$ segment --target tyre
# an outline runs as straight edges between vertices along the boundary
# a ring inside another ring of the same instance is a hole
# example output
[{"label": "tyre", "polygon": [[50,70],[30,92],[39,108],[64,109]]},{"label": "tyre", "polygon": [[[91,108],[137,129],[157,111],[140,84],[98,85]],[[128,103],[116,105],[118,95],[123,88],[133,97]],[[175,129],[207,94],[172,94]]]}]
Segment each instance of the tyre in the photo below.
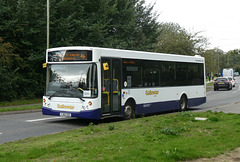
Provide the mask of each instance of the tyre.
[{"label": "tyre", "polygon": [[133,116],[134,112],[134,108],[133,104],[129,103],[126,103],[124,111],[124,119],[127,120],[131,119]]},{"label": "tyre", "polygon": [[185,95],[183,95],[180,100],[180,111],[186,111],[188,107],[187,98]]}]

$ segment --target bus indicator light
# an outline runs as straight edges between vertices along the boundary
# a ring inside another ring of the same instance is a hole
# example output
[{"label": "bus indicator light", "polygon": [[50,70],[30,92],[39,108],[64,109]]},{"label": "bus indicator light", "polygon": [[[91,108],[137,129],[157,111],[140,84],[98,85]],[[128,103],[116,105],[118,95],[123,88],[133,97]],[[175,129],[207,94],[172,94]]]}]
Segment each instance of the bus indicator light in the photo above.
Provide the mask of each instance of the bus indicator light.
[{"label": "bus indicator light", "polygon": [[89,106],[92,106],[92,102],[90,100],[89,102]]}]

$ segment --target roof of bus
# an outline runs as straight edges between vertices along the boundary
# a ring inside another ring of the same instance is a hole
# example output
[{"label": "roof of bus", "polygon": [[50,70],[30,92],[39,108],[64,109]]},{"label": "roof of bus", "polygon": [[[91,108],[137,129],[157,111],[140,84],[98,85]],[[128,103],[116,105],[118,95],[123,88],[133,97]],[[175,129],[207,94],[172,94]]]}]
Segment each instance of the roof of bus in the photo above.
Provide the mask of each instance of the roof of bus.
[{"label": "roof of bus", "polygon": [[[139,51],[129,50],[119,49],[105,48],[97,47],[79,46],[70,46],[68,47],[60,47],[47,49],[47,52],[55,51],[60,50],[90,50],[98,52],[100,56],[105,57],[116,57],[125,58],[142,59],[146,59],[155,60],[153,59],[160,60],[167,60],[180,61],[193,62],[204,63],[204,57],[202,57],[198,55],[193,56],[183,55],[172,54],[160,53],[151,52]],[[113,52],[114,50],[114,54]]]}]

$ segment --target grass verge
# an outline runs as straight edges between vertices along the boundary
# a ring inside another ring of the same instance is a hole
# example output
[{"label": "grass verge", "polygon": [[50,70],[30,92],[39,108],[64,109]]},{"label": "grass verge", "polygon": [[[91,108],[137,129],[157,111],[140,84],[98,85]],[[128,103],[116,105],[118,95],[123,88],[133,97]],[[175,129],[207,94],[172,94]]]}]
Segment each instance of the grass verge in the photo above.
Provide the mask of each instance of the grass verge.
[{"label": "grass verge", "polygon": [[30,105],[28,106],[24,106],[14,107],[0,108],[0,112],[4,112],[17,111],[29,110],[40,109],[42,108],[42,105]]},{"label": "grass verge", "polygon": [[[0,145],[0,161],[169,161],[175,161],[195,159],[202,157],[212,157],[240,146],[240,114],[227,114],[220,112],[213,112],[209,111],[202,113],[195,113],[188,111],[178,113],[146,117],[114,123],[108,123],[95,125],[91,123],[86,127],[55,134],[32,138],[4,144]],[[205,121],[201,121],[195,120],[195,116],[200,117],[209,118]]]},{"label": "grass verge", "polygon": [[206,89],[207,91],[213,89],[214,83],[215,82],[211,82],[206,84]]},{"label": "grass verge", "polygon": [[5,102],[0,102],[0,107],[15,106],[22,105],[33,104],[42,103],[42,99],[34,99],[28,100],[23,99],[19,100],[16,100],[11,102],[3,101]]}]

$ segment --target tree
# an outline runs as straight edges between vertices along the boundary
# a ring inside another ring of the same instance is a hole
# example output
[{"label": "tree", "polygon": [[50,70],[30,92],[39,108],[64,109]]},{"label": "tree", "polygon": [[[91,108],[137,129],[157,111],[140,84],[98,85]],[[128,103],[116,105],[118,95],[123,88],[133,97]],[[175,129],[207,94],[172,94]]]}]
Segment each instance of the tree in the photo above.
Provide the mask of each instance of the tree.
[{"label": "tree", "polygon": [[226,53],[226,62],[225,62],[227,66],[227,68],[234,68],[235,71],[239,71],[240,70],[239,66],[240,60],[240,50],[238,49],[233,49],[235,50],[231,50]]},{"label": "tree", "polygon": [[[144,6],[145,0],[96,0],[92,1],[86,0],[82,1],[76,0],[50,0],[50,47],[69,46],[92,46],[139,50],[148,51],[153,51],[153,44],[156,42],[158,25],[156,15],[152,14],[153,6]],[[32,0],[0,0],[0,36],[7,42],[11,43],[11,53],[17,54],[21,59],[19,64],[14,62],[9,75],[6,75],[6,80],[11,78],[13,74],[16,76],[16,82],[17,87],[11,99],[25,97],[29,98],[34,97],[39,97],[43,95],[45,79],[45,71],[40,67],[45,60],[46,40],[46,1]],[[7,72],[6,68],[1,69],[1,74]],[[2,97],[0,100],[7,98]],[[8,82],[12,87],[12,83]]]},{"label": "tree", "polygon": [[216,74],[221,73],[221,72],[224,67],[223,68],[224,64],[225,55],[223,51],[217,48],[213,49],[211,49],[204,52],[203,57],[205,58],[205,62],[206,74],[210,74],[211,73]]},{"label": "tree", "polygon": [[197,36],[201,33],[200,32],[192,34],[189,33],[183,28],[178,24],[174,23],[165,23],[161,24],[158,30],[159,34],[158,40],[156,44],[155,45],[155,51],[158,52],[174,54],[189,55],[191,55],[202,54],[206,45],[207,45],[207,39],[201,36]]},{"label": "tree", "polygon": [[21,59],[19,56],[13,53],[13,47],[10,43],[6,42],[0,37],[0,91],[4,93],[0,93],[0,101],[9,101],[17,97],[17,93],[16,89],[18,88],[17,79],[18,81],[19,76],[17,73],[17,72],[19,69],[19,65],[22,60]]},{"label": "tree", "polygon": [[153,7],[144,7],[145,0],[107,0],[85,1],[80,2],[75,0],[70,1],[64,0],[56,0],[51,3],[52,12],[50,14],[51,19],[50,32],[50,46],[66,46],[70,45],[85,46],[93,46],[128,49],[143,50],[153,51],[153,43],[156,41],[158,24],[156,20],[157,17],[152,14]]}]

